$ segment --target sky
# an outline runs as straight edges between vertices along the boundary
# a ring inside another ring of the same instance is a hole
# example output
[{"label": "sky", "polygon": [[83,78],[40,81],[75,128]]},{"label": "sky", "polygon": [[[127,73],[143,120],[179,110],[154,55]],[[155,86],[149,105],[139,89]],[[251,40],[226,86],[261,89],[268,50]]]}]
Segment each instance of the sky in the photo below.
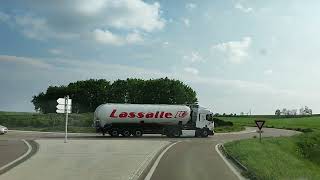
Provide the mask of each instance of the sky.
[{"label": "sky", "polygon": [[46,90],[48,86],[66,85],[71,82],[93,78],[102,78],[112,81],[117,79],[136,78],[145,79],[167,77],[181,80],[196,90],[200,105],[220,113],[236,113],[252,111],[253,114],[273,114],[277,108],[298,109],[303,106],[308,106],[315,113],[320,113],[320,63],[319,59],[320,41],[319,31],[320,1],[314,0],[307,1],[293,0],[224,0],[178,1],[164,0],[155,1],[129,0],[97,0],[93,1],[81,0],[27,0],[23,1],[13,0],[0,0],[0,111],[35,111],[31,102],[32,96]]}]

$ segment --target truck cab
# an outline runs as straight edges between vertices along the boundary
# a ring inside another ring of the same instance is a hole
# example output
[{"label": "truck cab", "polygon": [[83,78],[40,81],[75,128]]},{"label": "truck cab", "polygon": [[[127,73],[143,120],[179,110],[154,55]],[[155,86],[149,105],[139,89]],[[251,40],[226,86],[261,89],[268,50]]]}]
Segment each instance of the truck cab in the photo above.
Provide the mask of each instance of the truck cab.
[{"label": "truck cab", "polygon": [[200,137],[198,136],[206,137],[209,135],[213,135],[214,133],[214,123],[212,119],[213,113],[209,110],[205,108],[198,105],[189,105],[189,106],[191,110],[191,117],[190,122],[187,123],[187,125],[186,129],[195,130],[195,136]]}]

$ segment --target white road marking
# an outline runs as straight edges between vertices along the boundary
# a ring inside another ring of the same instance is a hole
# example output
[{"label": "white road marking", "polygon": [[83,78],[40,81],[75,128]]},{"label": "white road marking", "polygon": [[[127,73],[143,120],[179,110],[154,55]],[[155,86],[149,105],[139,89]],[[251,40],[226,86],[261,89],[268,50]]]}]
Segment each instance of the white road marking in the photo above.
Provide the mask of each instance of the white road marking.
[{"label": "white road marking", "polygon": [[218,147],[221,145],[219,144],[218,143],[215,147],[215,149],[220,156],[230,169],[238,178],[239,180],[243,180],[245,179],[239,172],[239,171],[234,168],[234,167],[226,158],[220,151]]},{"label": "white road marking", "polygon": [[166,149],[162,151],[162,152],[158,157],[151,168],[144,180],[150,180],[153,174],[161,159],[164,154],[173,146],[182,141],[177,141],[179,142],[176,142],[167,147]]},{"label": "white road marking", "polygon": [[27,152],[22,155],[13,161],[1,167],[0,166],[0,171],[8,167],[24,158],[28,155],[29,155],[32,149],[31,145],[25,140],[23,138],[22,141],[26,144],[28,148]]}]

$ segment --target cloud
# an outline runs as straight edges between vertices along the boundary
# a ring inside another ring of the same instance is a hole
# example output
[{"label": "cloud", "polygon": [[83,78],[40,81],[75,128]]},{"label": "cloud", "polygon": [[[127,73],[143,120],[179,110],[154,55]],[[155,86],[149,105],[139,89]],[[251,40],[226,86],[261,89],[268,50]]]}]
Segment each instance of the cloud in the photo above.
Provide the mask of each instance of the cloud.
[{"label": "cloud", "polygon": [[192,10],[196,8],[198,6],[194,3],[187,3],[185,6],[187,10]]},{"label": "cloud", "polygon": [[272,69],[268,69],[264,71],[264,74],[266,75],[270,75],[274,72],[273,71]]},{"label": "cloud", "polygon": [[161,16],[160,5],[158,2],[152,3],[148,3],[141,0],[119,0],[115,1],[105,0],[97,0],[92,2],[85,0],[70,0],[68,1],[28,1],[23,4],[28,11],[25,13],[21,13],[14,15],[15,19],[15,23],[21,31],[26,37],[39,40],[54,39],[64,39],[81,37],[82,39],[92,37],[89,34],[96,29],[108,29],[108,30],[112,29],[112,33],[116,36],[122,36],[127,39],[126,42],[141,42],[143,33],[141,34],[136,33],[136,31],[148,33],[163,29],[166,21]]},{"label": "cloud", "polygon": [[169,46],[169,42],[167,41],[166,41],[162,43],[163,48],[164,47],[168,47]]},{"label": "cloud", "polygon": [[199,72],[198,69],[190,67],[186,67],[185,69],[184,67],[184,71],[188,73],[190,73],[194,75],[198,75]]},{"label": "cloud", "polygon": [[140,34],[136,32],[128,34],[126,37],[122,37],[115,34],[114,34],[108,30],[95,29],[93,33],[95,40],[100,43],[105,44],[120,46],[126,44],[130,44],[143,42],[143,39]]},{"label": "cloud", "polygon": [[190,25],[190,20],[187,18],[182,18],[182,22],[184,23],[186,27],[189,27]]},{"label": "cloud", "polygon": [[234,7],[234,8],[238,9],[243,12],[246,13],[248,13],[253,12],[253,8],[247,7],[245,7],[239,2],[235,4]]},{"label": "cloud", "polygon": [[27,65],[32,66],[37,68],[41,68],[48,69],[53,67],[52,65],[41,60],[33,58],[23,57],[12,56],[4,55],[0,55],[0,62],[5,62],[14,63],[20,65]]},{"label": "cloud", "polygon": [[63,50],[61,49],[50,49],[47,51],[51,54],[56,55],[60,55],[64,54]]},{"label": "cloud", "polygon": [[3,21],[1,22],[5,22],[9,20],[10,18],[11,17],[7,14],[0,11],[0,22]]},{"label": "cloud", "polygon": [[50,28],[45,18],[36,17],[31,15],[32,14],[28,14],[24,15],[19,15],[15,16],[15,22],[16,24],[24,35],[29,38],[38,40],[42,40],[50,38],[65,39],[69,39],[74,38],[79,36],[79,34],[66,32],[57,32]]},{"label": "cloud", "polygon": [[251,45],[252,41],[251,37],[245,37],[240,41],[232,41],[219,44],[215,45],[213,45],[211,49],[215,52],[218,52],[216,51],[223,53],[230,62],[235,63],[243,63],[249,56],[248,51]]},{"label": "cloud", "polygon": [[192,63],[201,62],[205,62],[203,58],[200,54],[200,53],[196,51],[192,51],[190,55],[185,55],[184,54],[183,59],[188,61]]}]

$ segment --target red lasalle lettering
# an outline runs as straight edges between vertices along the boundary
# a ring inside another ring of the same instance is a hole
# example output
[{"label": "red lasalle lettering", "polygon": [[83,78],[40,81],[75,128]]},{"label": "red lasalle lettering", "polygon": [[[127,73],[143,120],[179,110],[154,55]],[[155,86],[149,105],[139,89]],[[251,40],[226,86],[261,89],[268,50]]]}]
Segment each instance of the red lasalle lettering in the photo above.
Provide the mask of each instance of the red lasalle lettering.
[{"label": "red lasalle lettering", "polygon": [[168,118],[173,118],[173,114],[169,112],[163,112],[165,111],[158,112],[160,111],[152,112],[146,112],[148,113],[140,112],[119,112],[121,113],[117,114],[117,109],[113,109],[110,115],[111,118]]}]

